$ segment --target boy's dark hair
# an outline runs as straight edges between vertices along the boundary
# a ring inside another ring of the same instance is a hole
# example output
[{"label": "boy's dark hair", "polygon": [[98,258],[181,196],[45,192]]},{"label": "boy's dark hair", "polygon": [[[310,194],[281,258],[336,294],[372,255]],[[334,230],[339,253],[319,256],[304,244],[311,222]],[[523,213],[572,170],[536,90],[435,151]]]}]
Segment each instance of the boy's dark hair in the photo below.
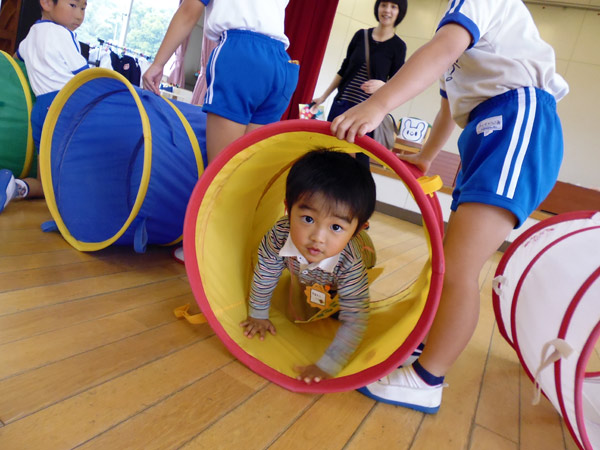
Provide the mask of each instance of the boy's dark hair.
[{"label": "boy's dark hair", "polygon": [[395,27],[403,20],[406,14],[407,10],[407,0],[376,0],[374,7],[374,13],[376,19],[379,23],[378,10],[380,3],[385,2],[393,3],[397,5],[399,9],[398,15],[395,21],[394,26]]},{"label": "boy's dark hair", "polygon": [[292,207],[301,197],[321,194],[332,203],[332,207],[338,204],[347,206],[352,218],[356,217],[358,221],[356,233],[360,231],[362,227],[368,220],[374,211],[376,199],[376,189],[374,180],[369,170],[349,154],[331,149],[320,148],[309,152],[300,158],[292,165],[286,181],[286,203],[288,211],[291,211]]}]

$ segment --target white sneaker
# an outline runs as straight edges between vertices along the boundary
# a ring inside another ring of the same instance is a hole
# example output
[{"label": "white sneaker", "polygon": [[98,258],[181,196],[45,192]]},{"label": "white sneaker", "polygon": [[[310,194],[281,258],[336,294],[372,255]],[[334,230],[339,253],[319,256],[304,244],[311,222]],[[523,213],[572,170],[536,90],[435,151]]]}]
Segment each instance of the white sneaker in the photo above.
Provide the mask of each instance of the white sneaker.
[{"label": "white sneaker", "polygon": [[412,367],[408,366],[396,370],[388,376],[357,390],[367,396],[380,402],[405,407],[429,414],[433,414],[437,412],[441,404],[442,394],[443,388],[448,385],[442,384],[435,386],[429,386],[420,379]]},{"label": "white sneaker", "polygon": [[11,171],[3,168],[0,172],[0,211],[1,213],[6,206],[15,195],[16,187],[16,183],[13,175]]},{"label": "white sneaker", "polygon": [[177,261],[178,262],[182,264],[185,264],[184,259],[183,246],[180,246],[173,250],[172,255]]}]

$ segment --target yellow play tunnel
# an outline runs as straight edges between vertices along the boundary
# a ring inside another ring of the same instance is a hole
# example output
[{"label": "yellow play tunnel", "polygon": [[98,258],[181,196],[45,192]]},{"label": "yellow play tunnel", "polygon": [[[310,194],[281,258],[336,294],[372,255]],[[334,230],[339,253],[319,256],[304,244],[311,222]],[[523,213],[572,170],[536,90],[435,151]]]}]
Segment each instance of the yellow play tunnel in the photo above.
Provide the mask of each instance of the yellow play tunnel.
[{"label": "yellow play tunnel", "polygon": [[[439,301],[444,268],[442,249],[443,224],[436,194],[426,195],[417,179],[419,171],[405,164],[381,145],[367,137],[357,139],[354,145],[331,136],[328,122],[303,120],[294,120],[265,126],[233,143],[206,170],[194,190],[187,209],[184,227],[184,249],[186,269],[195,297],[208,322],[232,354],[257,373],[290,390],[308,392],[327,392],[351,390],[377,380],[401,364],[412,352],[427,334]],[[422,213],[425,233],[429,241],[430,257],[416,282],[406,290],[372,306],[367,334],[350,362],[337,377],[317,384],[307,385],[295,379],[294,366],[311,364],[318,360],[334,337],[339,321],[329,318],[306,324],[291,323],[286,317],[283,308],[278,307],[287,297],[289,278],[281,280],[272,298],[271,319],[277,329],[277,336],[269,336],[263,341],[244,337],[239,324],[246,316],[248,293],[258,246],[263,236],[284,213],[285,180],[290,167],[302,154],[319,147],[334,148],[351,153],[362,151],[397,173],[412,194]]]}]

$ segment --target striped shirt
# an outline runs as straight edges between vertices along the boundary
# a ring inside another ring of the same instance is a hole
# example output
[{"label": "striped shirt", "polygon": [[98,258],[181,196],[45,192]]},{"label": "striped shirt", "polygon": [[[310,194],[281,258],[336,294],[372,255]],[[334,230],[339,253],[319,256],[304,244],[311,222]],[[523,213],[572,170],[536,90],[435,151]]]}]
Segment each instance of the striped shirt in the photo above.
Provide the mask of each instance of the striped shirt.
[{"label": "striped shirt", "polygon": [[358,104],[364,101],[371,96],[360,88],[362,84],[369,80],[366,68],[366,62],[362,64],[362,65],[358,71],[355,75],[348,83],[340,95],[339,99],[347,101],[354,104]]},{"label": "striped shirt", "polygon": [[250,291],[249,308],[249,316],[258,319],[268,319],[272,294],[284,269],[287,267],[293,277],[297,277],[300,283],[308,285],[316,284],[328,285],[339,293],[340,312],[339,317],[341,324],[331,344],[316,364],[320,369],[333,376],[343,368],[362,340],[367,325],[369,312],[369,290],[367,273],[361,250],[361,239],[357,236],[353,237],[337,257],[337,264],[330,268],[319,267],[319,264],[304,265],[295,257],[280,256],[280,252],[288,240],[290,229],[289,218],[285,216],[279,220],[263,238],[258,249],[258,261],[256,266]]}]

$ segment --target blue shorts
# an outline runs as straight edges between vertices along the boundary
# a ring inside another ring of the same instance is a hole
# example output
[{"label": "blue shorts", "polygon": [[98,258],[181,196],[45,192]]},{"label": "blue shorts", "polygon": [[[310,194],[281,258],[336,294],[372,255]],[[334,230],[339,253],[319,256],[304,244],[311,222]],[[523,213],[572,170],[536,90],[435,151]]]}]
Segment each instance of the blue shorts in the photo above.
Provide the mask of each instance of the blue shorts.
[{"label": "blue shorts", "polygon": [[556,102],[553,96],[532,86],[510,91],[490,99],[477,106],[470,114],[469,122],[461,134],[458,143],[462,166],[457,178],[451,208],[454,212],[461,203],[475,202],[497,206],[513,212],[517,219],[517,229],[551,191],[557,179],[563,155],[563,140],[561,124],[556,112]]},{"label": "blue shorts", "polygon": [[31,117],[32,135],[36,150],[39,154],[39,149],[41,136],[44,122],[48,112],[49,107],[59,91],[54,91],[49,93],[38,96],[32,109]]},{"label": "blue shorts", "polygon": [[279,121],[286,109],[298,83],[299,65],[291,62],[282,42],[261,34],[245,30],[227,30],[221,36],[221,41],[211,54],[207,67],[207,91],[202,111],[215,114],[238,123],[245,124],[252,123],[261,125]]}]

